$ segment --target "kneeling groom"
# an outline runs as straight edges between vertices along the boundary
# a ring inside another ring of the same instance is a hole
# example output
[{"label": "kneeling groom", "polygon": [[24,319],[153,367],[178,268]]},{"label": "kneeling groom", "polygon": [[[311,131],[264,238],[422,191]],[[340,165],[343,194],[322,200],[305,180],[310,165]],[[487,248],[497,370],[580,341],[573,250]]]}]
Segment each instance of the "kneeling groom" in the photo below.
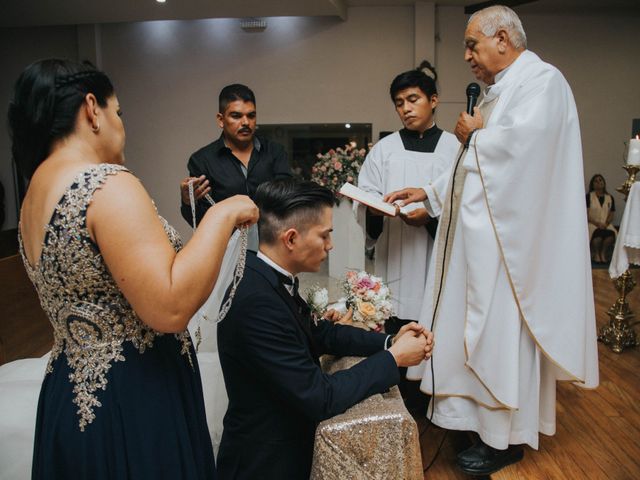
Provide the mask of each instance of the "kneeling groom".
[{"label": "kneeling groom", "polygon": [[[398,367],[415,365],[432,354],[432,336],[415,323],[405,326],[395,337],[321,320],[316,326],[311,320],[309,308],[297,292],[297,273],[317,271],[331,248],[333,193],[317,184],[286,179],[263,183],[256,191],[255,200],[260,210],[259,231],[260,244],[258,255],[248,254],[245,272],[227,316],[218,326],[219,353],[229,401],[217,463],[219,479],[309,479],[312,460],[315,430],[318,423],[340,413],[373,394],[384,392],[400,381]],[[329,375],[321,371],[318,358],[323,353],[369,357],[352,368]]]}]

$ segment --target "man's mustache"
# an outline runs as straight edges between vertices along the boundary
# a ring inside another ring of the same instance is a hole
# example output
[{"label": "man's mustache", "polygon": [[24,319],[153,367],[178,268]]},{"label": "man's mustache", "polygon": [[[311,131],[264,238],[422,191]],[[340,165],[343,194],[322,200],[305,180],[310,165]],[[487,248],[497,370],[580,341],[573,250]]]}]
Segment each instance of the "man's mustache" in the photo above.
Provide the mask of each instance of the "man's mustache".
[{"label": "man's mustache", "polygon": [[239,128],[238,133],[248,133],[248,134],[252,133],[252,129],[247,127],[244,127],[240,129]]}]

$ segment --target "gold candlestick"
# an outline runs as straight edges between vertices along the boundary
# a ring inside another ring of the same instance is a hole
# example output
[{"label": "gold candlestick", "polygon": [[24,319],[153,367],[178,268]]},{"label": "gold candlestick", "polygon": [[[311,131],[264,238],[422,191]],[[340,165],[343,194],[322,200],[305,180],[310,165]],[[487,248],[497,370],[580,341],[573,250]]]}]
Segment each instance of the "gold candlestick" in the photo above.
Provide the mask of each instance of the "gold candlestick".
[{"label": "gold candlestick", "polygon": [[627,171],[628,177],[626,181],[619,187],[616,190],[624,195],[626,200],[630,191],[631,187],[636,180],[636,174],[640,169],[640,165],[623,165],[623,168]]},{"label": "gold candlestick", "polygon": [[614,284],[620,296],[609,310],[610,321],[608,325],[602,327],[599,332],[598,340],[609,346],[616,353],[621,353],[625,348],[634,347],[638,345],[636,333],[630,325],[635,316],[631,310],[626,300],[627,294],[635,287],[636,283],[630,270],[626,270],[622,275],[614,280]]},{"label": "gold candlestick", "polygon": [[[638,342],[636,333],[630,325],[635,316],[628,304],[626,300],[627,293],[635,287],[636,283],[631,271],[628,269],[619,277],[612,281],[620,295],[614,304],[607,313],[610,317],[610,321],[608,325],[602,327],[599,332],[598,340],[609,346],[616,353],[622,353],[623,349],[637,346]],[[636,180],[636,174],[640,169],[640,165],[624,165],[623,168],[627,171],[628,179],[616,190],[624,195],[626,200],[633,184]]]}]

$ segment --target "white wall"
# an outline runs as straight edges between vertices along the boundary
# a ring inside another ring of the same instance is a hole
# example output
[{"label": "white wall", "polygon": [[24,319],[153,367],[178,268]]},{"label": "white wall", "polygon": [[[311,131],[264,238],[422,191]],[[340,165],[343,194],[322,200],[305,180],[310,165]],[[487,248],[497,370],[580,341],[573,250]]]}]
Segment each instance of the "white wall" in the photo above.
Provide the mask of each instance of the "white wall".
[{"label": "white wall", "polygon": [[614,196],[617,209],[615,220],[619,221],[623,212],[624,202],[623,196],[614,190],[627,179],[627,173],[622,169],[624,145],[630,139],[632,118],[640,118],[640,58],[637,52],[640,44],[640,31],[637,26],[640,17],[575,15],[567,17],[529,15],[522,18],[529,40],[529,48],[538,54],[544,60],[555,65],[562,71],[572,88],[576,100],[581,126],[585,176],[586,182],[596,173],[602,173],[607,181],[608,191]]},{"label": "white wall", "polygon": [[265,123],[373,123],[373,139],[380,130],[392,130],[398,128],[398,121],[387,93],[393,75],[413,67],[413,7],[350,8],[348,22],[330,18],[281,17],[268,19],[268,27],[263,33],[246,33],[240,29],[237,20],[218,19],[194,21],[169,21],[108,25],[102,27],[103,67],[113,79],[123,109],[127,135],[127,163],[141,178],[155,200],[161,213],[186,236],[190,230],[179,214],[178,180],[186,175],[186,164],[190,153],[218,137],[219,132],[214,123],[219,91],[224,85],[237,82],[246,84],[254,90],[257,99],[258,121]]},{"label": "white wall", "polygon": [[[112,78],[121,101],[128,138],[126,152],[129,166],[138,174],[158,205],[160,212],[187,236],[190,229],[179,214],[178,182],[185,173],[188,154],[220,135],[214,123],[218,91],[227,83],[247,83],[256,92],[259,123],[372,123],[374,139],[380,130],[396,130],[400,126],[388,96],[388,85],[397,73],[414,67],[415,39],[431,36],[435,39],[435,62],[440,78],[439,126],[451,130],[464,104],[465,87],[473,78],[463,60],[462,41],[466,20],[462,7],[436,7],[434,22],[414,24],[414,7],[350,7],[348,19],[291,17],[269,18],[267,29],[261,33],[244,33],[235,20],[166,21],[102,25],[100,39],[102,66]],[[623,180],[622,160],[623,142],[629,138],[631,118],[640,116],[640,96],[637,89],[640,70],[636,49],[640,39],[636,26],[638,18],[618,15],[527,15],[522,16],[531,49],[563,71],[573,89],[581,118],[586,178],[597,172],[604,174],[612,192]],[[74,27],[0,30],[0,98],[8,100],[11,86],[23,66],[34,59],[50,55],[74,56],[77,49]],[[10,147],[4,130],[0,134],[1,175],[5,187]],[[615,193],[619,216],[624,203]]]},{"label": "white wall", "polygon": [[0,179],[5,189],[5,200],[6,218],[2,230],[16,228],[17,224],[16,206],[12,170],[11,144],[8,133],[7,118],[7,112],[15,81],[24,68],[37,59],[51,57],[77,58],[77,50],[76,27],[72,26],[63,27],[25,28],[0,28],[0,85]]},{"label": "white wall", "polygon": [[438,117],[437,121],[440,127],[453,132],[459,113],[466,108],[466,88],[469,83],[476,81],[463,58],[463,38],[467,20],[462,7],[439,7],[436,12],[436,30],[435,34],[439,39],[436,44],[436,65],[439,78],[439,96],[440,104],[438,108]]}]

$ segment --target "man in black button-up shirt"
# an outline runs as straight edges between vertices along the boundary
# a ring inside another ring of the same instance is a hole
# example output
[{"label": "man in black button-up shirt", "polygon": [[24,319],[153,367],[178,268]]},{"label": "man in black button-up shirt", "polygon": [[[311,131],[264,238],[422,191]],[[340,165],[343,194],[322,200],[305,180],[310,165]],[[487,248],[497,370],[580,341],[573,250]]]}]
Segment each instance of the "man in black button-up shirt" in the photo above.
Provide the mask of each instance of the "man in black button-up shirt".
[{"label": "man in black button-up shirt", "polygon": [[[268,180],[291,177],[291,172],[286,152],[283,146],[265,139],[260,139],[255,135],[256,125],[256,107],[254,93],[245,85],[233,84],[222,89],[219,98],[219,112],[217,116],[218,125],[223,131],[220,138],[192,154],[188,162],[189,177],[180,182],[182,195],[181,214],[189,224],[193,223],[188,193],[188,182],[193,180],[196,203],[196,221],[198,224],[211,204],[203,198],[208,192],[216,203],[237,194],[247,195],[252,198],[258,186]],[[252,231],[249,248],[256,250],[257,245],[257,233]]]}]

